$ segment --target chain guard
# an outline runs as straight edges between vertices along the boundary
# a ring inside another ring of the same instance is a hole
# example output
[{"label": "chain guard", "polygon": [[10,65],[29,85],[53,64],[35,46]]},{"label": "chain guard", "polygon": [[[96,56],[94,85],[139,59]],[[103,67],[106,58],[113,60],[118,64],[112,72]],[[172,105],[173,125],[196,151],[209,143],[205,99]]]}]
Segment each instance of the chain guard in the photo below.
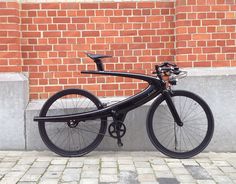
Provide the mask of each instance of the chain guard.
[{"label": "chain guard", "polygon": [[124,136],[126,132],[126,126],[122,123],[117,123],[113,122],[109,125],[108,130],[108,131],[111,137],[116,138],[118,138],[117,133],[118,129],[120,132],[120,138]]}]

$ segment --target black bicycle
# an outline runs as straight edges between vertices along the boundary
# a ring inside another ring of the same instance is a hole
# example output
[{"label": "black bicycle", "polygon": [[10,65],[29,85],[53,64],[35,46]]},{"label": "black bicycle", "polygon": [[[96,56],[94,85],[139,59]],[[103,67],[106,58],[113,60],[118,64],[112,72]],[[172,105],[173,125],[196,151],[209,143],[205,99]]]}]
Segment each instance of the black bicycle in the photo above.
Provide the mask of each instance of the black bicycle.
[{"label": "black bicycle", "polygon": [[[166,62],[160,65],[155,65],[155,76],[123,72],[105,71],[101,59],[111,57],[106,55],[87,54],[97,65],[97,71],[81,71],[81,73],[88,74],[97,74],[126,77],[143,80],[149,84],[147,88],[137,94],[126,99],[110,105],[102,103],[98,98],[86,90],[78,89],[66,89],[59,92],[49,98],[43,106],[38,117],[34,117],[34,121],[37,121],[40,134],[43,141],[50,150],[62,156],[82,156],[90,152],[96,148],[102,140],[106,133],[108,123],[108,129],[109,135],[117,140],[118,146],[123,146],[121,139],[125,134],[126,128],[124,121],[128,112],[142,105],[155,98],[149,110],[147,117],[146,126],[148,135],[152,143],[159,151],[168,156],[175,158],[188,158],[194,156],[204,150],[209,143],[213,135],[214,127],[214,121],[212,113],[206,102],[199,96],[191,92],[180,90],[172,90],[171,86],[176,84],[178,79],[186,75],[186,72],[180,70],[176,65]],[[108,118],[112,120],[112,122],[108,122]]]}]

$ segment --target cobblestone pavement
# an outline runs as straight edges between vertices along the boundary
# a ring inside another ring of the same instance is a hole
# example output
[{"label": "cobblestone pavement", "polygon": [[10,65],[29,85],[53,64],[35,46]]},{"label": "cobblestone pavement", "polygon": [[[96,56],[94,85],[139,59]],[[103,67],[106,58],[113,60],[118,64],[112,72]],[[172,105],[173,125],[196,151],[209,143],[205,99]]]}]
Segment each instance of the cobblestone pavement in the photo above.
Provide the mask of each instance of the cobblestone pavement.
[{"label": "cobblestone pavement", "polygon": [[57,156],[50,152],[36,152],[0,151],[0,184],[12,184],[16,183],[21,184],[58,184],[56,183],[65,184],[109,184],[113,183],[122,184],[152,184],[156,183],[163,184],[172,184],[185,183],[190,184],[194,183],[201,184],[225,183],[224,184],[236,183],[236,153],[202,153],[191,159],[184,159],[182,160],[169,158],[160,154],[159,152],[93,152],[87,156],[75,158],[68,158]]}]

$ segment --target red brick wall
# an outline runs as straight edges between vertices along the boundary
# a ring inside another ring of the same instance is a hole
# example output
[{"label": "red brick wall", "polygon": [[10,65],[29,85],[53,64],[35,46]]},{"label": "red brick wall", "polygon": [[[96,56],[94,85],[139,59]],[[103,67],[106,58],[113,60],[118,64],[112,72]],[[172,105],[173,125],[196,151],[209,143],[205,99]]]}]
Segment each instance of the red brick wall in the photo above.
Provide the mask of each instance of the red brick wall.
[{"label": "red brick wall", "polygon": [[29,72],[30,94],[31,99],[47,98],[52,94],[64,88],[77,87],[87,89],[100,96],[118,96],[131,95],[143,88],[145,84],[140,81],[116,77],[81,75],[79,71],[95,69],[95,64],[85,56],[84,52],[89,52],[113,55],[113,59],[106,59],[104,63],[107,70],[114,70],[136,72],[150,74],[156,63],[164,61],[171,61],[185,67],[202,67],[235,66],[236,60],[235,52],[236,48],[236,0],[178,0],[174,2],[150,2],[72,3],[20,3],[22,4],[0,2],[0,72]]},{"label": "red brick wall", "polygon": [[19,13],[19,4],[15,2],[0,2],[0,72],[21,72],[22,70],[22,63],[20,49],[20,29],[19,24],[20,20]]},{"label": "red brick wall", "polygon": [[24,63],[23,70],[29,73],[31,89],[30,90],[31,98],[46,98],[57,91],[65,88],[78,87],[87,89],[100,96],[115,96],[131,95],[143,88],[144,84],[130,79],[111,77],[98,76],[93,78],[88,75],[81,75],[79,71],[87,69],[95,69],[95,63],[91,60],[85,57],[84,52],[107,54],[114,56],[112,59],[106,59],[105,64],[106,70],[122,70],[150,74],[157,61],[174,60],[174,3],[162,2],[122,2],[120,3],[70,3],[22,4],[21,15],[21,21],[22,41],[21,43],[22,55]]},{"label": "red brick wall", "polygon": [[231,66],[236,66],[236,0],[186,0],[176,0],[176,62],[181,64],[182,66],[195,67],[208,67]]}]

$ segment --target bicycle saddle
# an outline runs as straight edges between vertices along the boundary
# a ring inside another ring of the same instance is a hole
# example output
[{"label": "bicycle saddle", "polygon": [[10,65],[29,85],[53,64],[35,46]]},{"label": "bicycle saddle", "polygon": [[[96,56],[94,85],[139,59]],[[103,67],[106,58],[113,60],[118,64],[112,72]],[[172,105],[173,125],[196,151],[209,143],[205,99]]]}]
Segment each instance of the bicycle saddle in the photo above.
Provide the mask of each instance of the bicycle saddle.
[{"label": "bicycle saddle", "polygon": [[113,56],[106,55],[94,54],[86,53],[88,57],[89,57],[94,60],[102,59],[103,58],[109,58]]}]

